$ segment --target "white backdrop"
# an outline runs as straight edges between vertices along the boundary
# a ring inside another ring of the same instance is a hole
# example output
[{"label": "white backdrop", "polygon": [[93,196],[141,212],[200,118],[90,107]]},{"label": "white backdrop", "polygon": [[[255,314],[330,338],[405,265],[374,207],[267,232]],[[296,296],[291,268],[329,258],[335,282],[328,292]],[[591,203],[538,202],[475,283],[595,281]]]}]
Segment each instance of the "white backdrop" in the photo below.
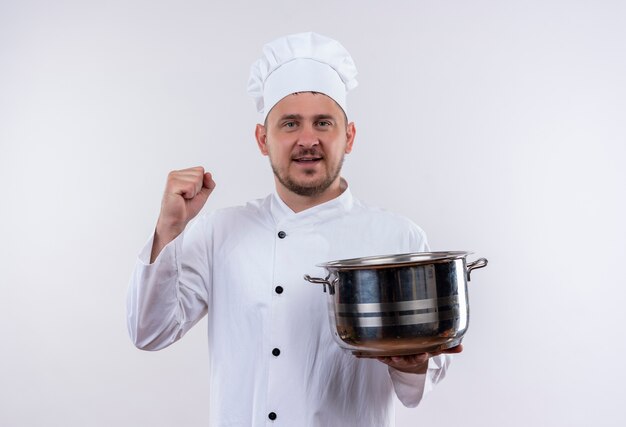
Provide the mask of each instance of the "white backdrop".
[{"label": "white backdrop", "polygon": [[153,229],[167,171],[200,164],[213,171],[218,186],[206,208],[213,209],[261,197],[272,190],[273,181],[266,159],[257,152],[252,133],[258,117],[245,91],[249,68],[264,43],[284,34],[311,30],[336,38],[350,50],[358,66],[360,86],[349,97],[351,116],[358,128],[354,152],[347,159],[344,173],[357,197],[408,216],[425,229],[435,250],[472,250],[490,260],[488,268],[474,272],[470,292],[471,320],[463,354],[457,356],[446,380],[416,409],[397,408],[397,426],[625,426],[623,410],[625,291],[623,269],[626,252],[625,202],[626,116],[626,3],[621,1],[404,1],[228,2],[151,0],[59,1],[0,0],[0,319],[2,326],[0,377],[0,426],[207,426],[208,369],[205,325],[199,325],[174,347],[155,353],[137,351],[128,340],[125,323],[125,292],[136,254]]}]

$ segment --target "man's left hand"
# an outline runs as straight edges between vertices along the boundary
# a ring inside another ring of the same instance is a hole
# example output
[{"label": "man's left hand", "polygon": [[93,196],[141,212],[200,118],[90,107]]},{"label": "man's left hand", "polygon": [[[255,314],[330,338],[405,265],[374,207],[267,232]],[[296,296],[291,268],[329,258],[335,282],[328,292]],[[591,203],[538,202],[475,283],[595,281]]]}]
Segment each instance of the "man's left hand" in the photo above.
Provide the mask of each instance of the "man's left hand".
[{"label": "man's left hand", "polygon": [[447,349],[441,351],[402,356],[376,357],[377,360],[399,371],[408,373],[423,374],[427,371],[428,365],[428,360],[432,357],[442,354],[453,354],[462,352],[464,346],[460,345]]}]

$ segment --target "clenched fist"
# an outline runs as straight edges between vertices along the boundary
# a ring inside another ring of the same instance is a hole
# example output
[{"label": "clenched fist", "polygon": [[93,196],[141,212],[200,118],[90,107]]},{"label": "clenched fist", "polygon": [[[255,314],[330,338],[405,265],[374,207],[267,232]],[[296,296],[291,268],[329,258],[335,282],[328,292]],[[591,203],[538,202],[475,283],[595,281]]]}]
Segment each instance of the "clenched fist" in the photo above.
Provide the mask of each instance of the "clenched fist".
[{"label": "clenched fist", "polygon": [[205,172],[203,167],[194,167],[186,169],[169,172],[162,201],[160,215],[157,223],[151,257],[152,263],[164,246],[177,237],[184,230],[186,226],[201,210],[215,186],[211,174]]}]

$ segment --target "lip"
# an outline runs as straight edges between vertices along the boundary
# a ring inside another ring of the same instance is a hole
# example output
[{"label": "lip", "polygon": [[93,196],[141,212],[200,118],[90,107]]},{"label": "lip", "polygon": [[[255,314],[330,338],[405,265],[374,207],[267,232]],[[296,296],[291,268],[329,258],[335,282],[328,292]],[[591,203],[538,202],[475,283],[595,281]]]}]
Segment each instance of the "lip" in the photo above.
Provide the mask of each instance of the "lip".
[{"label": "lip", "polygon": [[305,165],[311,165],[316,164],[323,160],[323,158],[321,157],[301,157],[297,158],[293,158],[292,161],[298,164]]}]

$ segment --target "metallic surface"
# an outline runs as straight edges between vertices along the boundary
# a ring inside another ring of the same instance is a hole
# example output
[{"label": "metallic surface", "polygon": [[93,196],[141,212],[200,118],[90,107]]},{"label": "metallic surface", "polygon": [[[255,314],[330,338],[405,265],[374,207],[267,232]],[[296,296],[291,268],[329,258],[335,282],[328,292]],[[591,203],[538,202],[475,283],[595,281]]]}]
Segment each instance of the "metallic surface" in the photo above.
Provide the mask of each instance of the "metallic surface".
[{"label": "metallic surface", "polygon": [[443,262],[456,259],[464,259],[471,252],[453,251],[442,251],[438,252],[423,252],[389,255],[365,257],[332,261],[318,265],[321,267],[330,268],[353,269],[362,269],[366,267],[374,268],[379,267],[385,268],[395,266],[429,264],[435,262]]},{"label": "metallic surface", "polygon": [[[470,271],[487,265],[487,260],[483,258],[467,265],[465,260],[466,252],[432,252],[378,257],[371,257],[329,262],[322,265],[330,274],[324,279],[305,276],[308,281],[328,286],[328,311],[331,330],[339,346],[358,355],[373,356],[403,355],[442,350],[459,344],[468,327],[469,311],[467,285]],[[360,261],[364,266],[358,267]]]}]

